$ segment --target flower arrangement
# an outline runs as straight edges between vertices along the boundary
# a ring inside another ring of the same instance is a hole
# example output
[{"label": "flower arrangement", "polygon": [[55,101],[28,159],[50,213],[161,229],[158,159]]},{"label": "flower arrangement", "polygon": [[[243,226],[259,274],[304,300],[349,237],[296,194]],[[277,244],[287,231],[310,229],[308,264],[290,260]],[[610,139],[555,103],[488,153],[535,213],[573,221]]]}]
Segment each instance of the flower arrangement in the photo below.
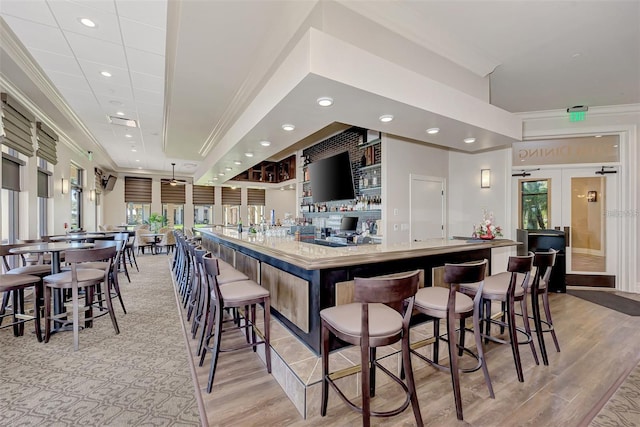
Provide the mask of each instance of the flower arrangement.
[{"label": "flower arrangement", "polygon": [[493,221],[493,213],[483,209],[483,219],[481,223],[474,225],[472,237],[477,238],[488,240],[494,239],[497,235],[498,237],[502,236],[502,230],[500,226],[494,225]]}]

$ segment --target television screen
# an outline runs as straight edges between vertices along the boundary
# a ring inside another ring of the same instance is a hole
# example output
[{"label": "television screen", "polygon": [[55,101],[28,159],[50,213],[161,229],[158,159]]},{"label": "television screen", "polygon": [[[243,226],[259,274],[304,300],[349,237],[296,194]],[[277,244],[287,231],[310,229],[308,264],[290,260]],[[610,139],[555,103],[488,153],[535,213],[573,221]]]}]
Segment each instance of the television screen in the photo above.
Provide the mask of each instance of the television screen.
[{"label": "television screen", "polygon": [[351,165],[348,152],[347,151],[312,163],[308,166],[313,203],[341,200],[350,200],[355,199],[355,195],[354,188]]},{"label": "television screen", "polygon": [[357,231],[358,217],[344,216],[341,218],[341,222],[340,231],[348,231],[353,232]]}]

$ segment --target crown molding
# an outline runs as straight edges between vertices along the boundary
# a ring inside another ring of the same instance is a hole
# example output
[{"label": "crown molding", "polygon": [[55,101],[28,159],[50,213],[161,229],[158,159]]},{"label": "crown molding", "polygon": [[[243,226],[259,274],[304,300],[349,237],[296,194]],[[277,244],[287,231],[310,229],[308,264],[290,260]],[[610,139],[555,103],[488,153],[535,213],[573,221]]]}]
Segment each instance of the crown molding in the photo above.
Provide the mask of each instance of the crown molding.
[{"label": "crown molding", "polygon": [[[588,116],[613,116],[627,114],[640,114],[640,104],[623,104],[621,105],[601,106],[589,107],[588,112]],[[514,115],[519,116],[523,121],[539,120],[561,118],[567,117],[567,113],[566,109],[558,109],[554,110],[549,110],[518,113],[514,113]]]},{"label": "crown molding", "polygon": [[[112,169],[117,169],[112,159],[77,115],[66,102],[62,96],[49,80],[33,58],[27,51],[4,21],[0,18],[0,38],[2,42],[1,48],[19,67],[36,87],[71,124],[82,133],[85,138],[95,146],[92,150],[99,151]],[[0,73],[0,83],[18,101],[31,111],[43,122],[57,133],[61,142],[73,151],[85,156],[87,149],[79,145],[65,132],[37,105],[29,98],[4,75]]]}]

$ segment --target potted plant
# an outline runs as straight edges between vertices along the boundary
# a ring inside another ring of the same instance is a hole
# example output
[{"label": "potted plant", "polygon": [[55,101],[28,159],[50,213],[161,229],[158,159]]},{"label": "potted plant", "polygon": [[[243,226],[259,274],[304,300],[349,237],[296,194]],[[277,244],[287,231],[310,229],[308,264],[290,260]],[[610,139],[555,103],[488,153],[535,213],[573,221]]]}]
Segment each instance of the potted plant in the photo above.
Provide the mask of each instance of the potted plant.
[{"label": "potted plant", "polygon": [[164,216],[157,213],[152,213],[149,217],[148,221],[151,226],[153,232],[156,233],[158,232],[159,228],[166,224],[167,220]]}]

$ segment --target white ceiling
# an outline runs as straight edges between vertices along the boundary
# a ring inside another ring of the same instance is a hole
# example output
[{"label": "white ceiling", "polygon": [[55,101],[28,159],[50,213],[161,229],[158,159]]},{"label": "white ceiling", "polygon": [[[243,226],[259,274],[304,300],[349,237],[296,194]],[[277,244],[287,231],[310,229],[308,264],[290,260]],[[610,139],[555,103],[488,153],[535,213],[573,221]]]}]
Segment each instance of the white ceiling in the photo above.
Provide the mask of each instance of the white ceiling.
[{"label": "white ceiling", "polygon": [[[377,129],[415,140],[471,151],[505,145],[519,138],[511,130],[517,119],[507,113],[559,109],[575,105],[597,106],[640,103],[640,2],[636,1],[348,1],[271,1],[59,0],[1,0],[0,15],[49,80],[25,79],[23,65],[4,36],[0,44],[0,78],[15,85],[81,147],[100,152],[103,165],[122,172],[169,173],[175,161],[177,174],[206,182],[227,166],[235,168],[223,180],[261,160],[286,153],[288,147],[335,122]],[[443,75],[443,79],[465,78],[471,84],[461,91],[437,84],[411,61],[412,55],[418,61],[428,58],[451,64],[452,75]],[[107,117],[119,111],[140,123],[138,130],[109,124]],[[376,66],[362,70],[361,80],[352,79],[347,69],[356,60]],[[315,98],[329,94],[337,101],[331,109],[318,110]],[[424,130],[434,125],[444,130],[436,137],[428,137]],[[382,126],[377,116],[391,112],[396,119]],[[90,17],[98,26],[92,29],[80,25],[79,18]],[[459,141],[472,133],[479,140],[469,147]],[[284,123],[295,123],[296,129],[288,134],[279,127]],[[358,37],[340,41],[348,26]],[[49,81],[59,93],[59,100],[45,89]],[[263,138],[273,142],[267,149],[257,144]],[[245,150],[256,154],[252,159],[244,157]],[[113,77],[101,77],[100,71],[109,71]],[[378,76],[373,70],[389,71]]]}]

